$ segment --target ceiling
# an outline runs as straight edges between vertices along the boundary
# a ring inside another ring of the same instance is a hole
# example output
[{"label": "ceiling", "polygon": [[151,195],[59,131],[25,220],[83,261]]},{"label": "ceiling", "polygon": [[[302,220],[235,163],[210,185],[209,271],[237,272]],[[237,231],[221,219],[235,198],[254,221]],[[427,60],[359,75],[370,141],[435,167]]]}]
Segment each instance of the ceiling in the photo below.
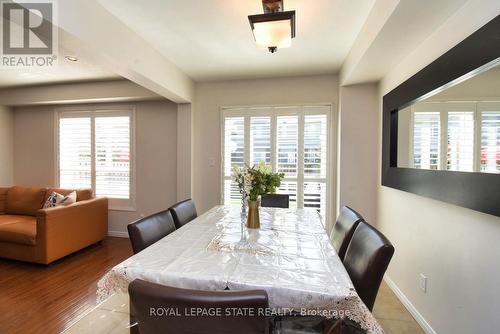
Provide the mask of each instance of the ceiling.
[{"label": "ceiling", "polygon": [[[274,54],[256,47],[247,18],[249,14],[262,14],[261,0],[87,0],[79,2],[61,2],[59,22],[59,67],[34,70],[0,70],[0,87],[111,79],[124,77],[168,98],[189,95],[193,82],[339,73],[342,67],[343,84],[377,81],[409,54],[469,0],[442,0],[438,1],[404,0],[285,0],[285,10],[296,10],[297,34],[290,48],[279,50]],[[77,55],[79,62],[67,62],[64,55]],[[380,14],[379,8],[386,9],[387,17]],[[86,19],[93,15],[92,26]],[[165,90],[173,94],[164,95]]]},{"label": "ceiling", "polygon": [[[92,60],[80,54],[76,54],[72,51],[64,47],[67,38],[63,32],[59,32],[59,39],[58,64],[54,67],[45,67],[33,69],[29,68],[24,68],[6,69],[0,68],[0,88],[5,87],[9,87],[67,82],[75,82],[80,81],[116,79],[120,77],[114,73],[101,67],[96,65]],[[71,62],[63,58],[67,55],[78,56],[78,62]]]},{"label": "ceiling", "polygon": [[226,0],[204,0],[190,1],[168,0],[98,0],[109,12],[123,22],[195,81],[208,81],[212,80],[321,74],[338,72],[349,52],[373,5],[376,0],[316,0],[312,1],[294,0],[285,0],[285,10],[296,10],[297,37],[293,40],[291,48],[278,50],[275,54],[257,48],[247,19],[247,15],[263,13],[261,0],[230,1]]},{"label": "ceiling", "polygon": [[356,70],[352,72],[349,79],[342,84],[354,84],[364,82],[375,82],[381,79],[388,72],[398,64],[437,29],[469,0],[445,0],[433,1],[411,0],[399,1],[399,3],[395,10],[379,32],[374,40],[364,54],[362,59],[357,65]]}]

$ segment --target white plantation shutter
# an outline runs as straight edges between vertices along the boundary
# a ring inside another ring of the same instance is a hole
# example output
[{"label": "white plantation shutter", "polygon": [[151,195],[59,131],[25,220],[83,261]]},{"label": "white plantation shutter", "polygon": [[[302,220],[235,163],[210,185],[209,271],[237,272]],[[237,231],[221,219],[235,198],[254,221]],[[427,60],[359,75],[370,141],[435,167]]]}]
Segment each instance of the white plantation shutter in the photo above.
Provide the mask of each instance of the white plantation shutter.
[{"label": "white plantation shutter", "polygon": [[224,181],[224,205],[241,204],[241,195],[238,188],[237,184],[228,178],[226,177]]},{"label": "white plantation shutter", "polygon": [[304,126],[304,174],[305,178],[311,177],[320,178],[326,178],[327,146],[327,115],[305,115]]},{"label": "white plantation shutter", "polygon": [[304,177],[305,181],[303,187],[304,207],[318,210],[323,215],[325,214],[326,204],[326,195],[327,155],[327,115],[323,114],[317,115],[313,114],[309,115],[304,115]]},{"label": "white plantation shutter", "polygon": [[231,181],[231,177],[232,169],[236,166],[243,167],[245,164],[245,117],[229,117],[224,119],[224,145],[223,149],[224,153],[224,204],[228,205],[241,203],[241,195],[237,186],[234,182]]},{"label": "white plantation shutter", "polygon": [[283,180],[285,181],[282,181],[280,186],[275,193],[280,194],[284,194],[289,195],[289,204],[290,208],[296,208],[298,207],[297,198],[297,182],[289,181]]},{"label": "white plantation shutter", "polygon": [[224,150],[225,154],[224,159],[224,176],[230,176],[234,167],[237,166],[242,167],[245,165],[244,154],[245,138],[244,123],[245,125],[244,117],[230,117],[225,119],[224,131]]},{"label": "white plantation shutter", "polygon": [[285,178],[292,177],[297,177],[298,167],[298,116],[277,116],[277,137],[276,141],[277,161],[276,171],[285,174]]},{"label": "white plantation shutter", "polygon": [[318,210],[322,215],[326,215],[325,209],[326,211],[326,182],[304,182],[304,208],[310,208]]},{"label": "white plantation shutter", "polygon": [[250,117],[250,165],[257,164],[262,161],[267,164],[271,164],[271,117]]},{"label": "white plantation shutter", "polygon": [[481,111],[481,141],[480,164],[480,170],[483,172],[496,173],[500,173],[500,107],[497,111]]},{"label": "white plantation shutter", "polygon": [[447,160],[447,169],[455,171],[474,171],[474,111],[448,111],[447,132],[448,133],[447,140],[448,145]]},{"label": "white plantation shutter", "polygon": [[92,162],[91,125],[91,117],[73,117],[59,120],[59,186],[62,188],[76,189],[77,188],[91,188],[92,184],[91,171]]},{"label": "white plantation shutter", "polygon": [[415,168],[430,169],[439,169],[439,165],[440,161],[439,157],[440,151],[440,112],[414,112],[413,123],[413,162]]},{"label": "white plantation shutter", "polygon": [[446,102],[432,102],[418,104],[412,107],[412,122],[413,140],[410,144],[410,150],[413,154],[414,167],[426,169],[445,169],[453,171],[500,173],[500,102],[490,101],[480,101],[476,102],[464,101],[448,101]]},{"label": "white plantation shutter", "polygon": [[124,198],[126,199],[130,197],[130,117],[123,116],[117,117],[95,117],[95,153],[96,195],[114,198]]},{"label": "white plantation shutter", "polygon": [[59,111],[58,116],[59,131],[58,140],[59,159],[58,160],[59,186],[63,188],[92,188],[97,196],[107,196],[110,200],[110,207],[117,209],[133,209],[134,202],[132,171],[133,165],[133,133],[132,129],[133,123],[133,107],[123,107],[124,110],[95,109],[88,111]]},{"label": "white plantation shutter", "polygon": [[241,196],[237,187],[231,179],[231,171],[234,166],[253,165],[262,161],[272,165],[274,171],[284,173],[285,177],[276,193],[290,195],[290,208],[309,208],[325,215],[327,211],[327,170],[328,148],[328,117],[331,107],[326,105],[316,106],[298,106],[231,108],[224,108],[222,138],[223,171],[222,194],[224,204],[241,204]]}]

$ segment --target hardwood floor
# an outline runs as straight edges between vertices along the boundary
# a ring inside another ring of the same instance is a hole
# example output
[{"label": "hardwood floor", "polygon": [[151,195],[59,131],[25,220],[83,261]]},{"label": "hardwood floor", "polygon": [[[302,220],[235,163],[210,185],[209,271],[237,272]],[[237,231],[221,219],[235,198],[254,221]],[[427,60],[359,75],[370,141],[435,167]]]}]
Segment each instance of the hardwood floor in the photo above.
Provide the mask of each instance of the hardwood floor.
[{"label": "hardwood floor", "polygon": [[132,250],[128,239],[109,237],[100,244],[93,245],[81,251],[46,266],[0,259],[0,334],[18,333],[28,334],[33,333],[41,333],[45,334],[60,333],[79,317],[96,306],[96,283],[110,268],[132,255]]}]

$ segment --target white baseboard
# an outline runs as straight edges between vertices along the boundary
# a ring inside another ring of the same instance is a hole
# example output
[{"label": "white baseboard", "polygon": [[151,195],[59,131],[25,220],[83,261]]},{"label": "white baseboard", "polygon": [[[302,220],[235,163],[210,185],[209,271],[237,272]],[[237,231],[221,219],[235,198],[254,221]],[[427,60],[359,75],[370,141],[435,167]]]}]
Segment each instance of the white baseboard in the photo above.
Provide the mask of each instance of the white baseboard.
[{"label": "white baseboard", "polygon": [[384,280],[400,301],[410,313],[414,318],[426,334],[437,334],[431,326],[419,312],[406,296],[399,288],[390,278],[389,276],[385,275]]},{"label": "white baseboard", "polygon": [[108,231],[108,236],[114,237],[129,238],[129,236],[127,232],[119,231],[110,231],[112,230]]}]

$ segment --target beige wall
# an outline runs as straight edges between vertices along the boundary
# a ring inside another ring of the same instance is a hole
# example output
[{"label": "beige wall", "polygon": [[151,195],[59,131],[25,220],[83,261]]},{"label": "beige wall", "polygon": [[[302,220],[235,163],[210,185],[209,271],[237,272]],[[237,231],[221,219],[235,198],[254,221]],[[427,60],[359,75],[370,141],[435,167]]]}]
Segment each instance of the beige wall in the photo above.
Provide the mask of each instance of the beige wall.
[{"label": "beige wall", "polygon": [[193,104],[178,104],[177,119],[177,196],[177,200],[181,201],[192,197],[192,166],[193,140],[192,142],[193,134],[193,119],[192,114]]},{"label": "beige wall", "polygon": [[398,143],[397,147],[398,151],[397,156],[397,167],[407,167],[413,166],[412,158],[413,154],[412,152],[410,156],[410,144],[413,139],[414,138],[410,138],[410,133],[412,133],[411,125],[412,117],[411,107],[406,108],[398,112]]},{"label": "beige wall", "polygon": [[14,184],[22,186],[53,186],[56,184],[55,175],[55,132],[54,127],[55,123],[54,112],[55,106],[40,106],[38,107],[24,107],[14,108]]},{"label": "beige wall", "polygon": [[378,138],[378,123],[379,116],[377,112],[379,103],[378,88],[376,84],[364,84],[340,87],[340,114],[339,119],[340,127],[338,189],[339,207],[346,205],[358,211],[368,222],[375,221],[377,212],[377,186],[379,182],[377,170],[375,165],[378,160],[378,142],[372,138]]},{"label": "beige wall", "polygon": [[[176,193],[177,185],[176,181],[177,127],[177,105],[167,101],[152,101],[150,102],[136,102],[136,178],[136,211],[110,211],[109,229],[111,233],[126,236],[126,224],[142,216],[150,214],[165,209],[176,202]],[[32,107],[19,107],[14,109],[14,183],[18,185],[35,186],[55,186],[55,155],[54,106],[34,106]]]},{"label": "beige wall", "polygon": [[[336,76],[326,75],[322,76],[296,77],[269,79],[214,82],[197,84],[195,95],[193,130],[194,135],[193,194],[199,213],[203,212],[215,205],[220,204],[221,192],[221,184],[220,173],[221,169],[220,106],[253,105],[290,104],[328,102],[333,103],[335,111],[338,104],[338,80]],[[212,167],[209,163],[210,158],[216,162]]]},{"label": "beige wall", "polygon": [[[500,218],[408,193],[385,187],[378,187],[378,212],[377,225],[395,245],[395,254],[388,270],[388,276],[401,292],[400,296],[421,321],[429,333],[433,331],[442,334],[489,333],[500,333],[498,314],[500,272],[498,268],[500,249]],[[472,1],[453,16],[400,64],[388,73],[381,84],[380,97],[385,94],[469,35],[496,15],[492,8],[500,4],[491,2]],[[419,289],[419,273],[425,274],[428,278],[428,287],[426,294]]]},{"label": "beige wall", "polygon": [[13,179],[14,154],[13,133],[14,119],[13,114],[11,109],[6,107],[0,106],[0,186],[8,186],[12,185]]}]

